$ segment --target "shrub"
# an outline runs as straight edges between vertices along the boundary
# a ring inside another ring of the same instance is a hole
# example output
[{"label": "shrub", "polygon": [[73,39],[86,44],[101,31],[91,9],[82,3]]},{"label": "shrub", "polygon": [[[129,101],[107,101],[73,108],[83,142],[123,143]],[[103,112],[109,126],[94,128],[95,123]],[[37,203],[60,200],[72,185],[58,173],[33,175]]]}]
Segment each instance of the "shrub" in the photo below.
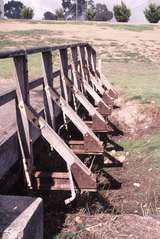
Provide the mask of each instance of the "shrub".
[{"label": "shrub", "polygon": [[108,21],[112,19],[113,17],[113,13],[106,8],[108,7],[104,4],[102,4],[98,3],[97,5],[96,3],[96,21]]},{"label": "shrub", "polygon": [[158,23],[160,19],[160,6],[157,5],[152,3],[152,4],[149,5],[148,8],[147,7],[144,11],[144,14],[147,20],[151,23]]},{"label": "shrub", "polygon": [[34,12],[32,8],[28,7],[24,7],[21,12],[21,18],[26,19],[32,19],[34,15]]},{"label": "shrub", "polygon": [[129,10],[124,2],[123,3],[122,1],[120,5],[115,5],[113,9],[114,11],[114,15],[117,21],[120,22],[128,22],[131,15],[131,13],[130,8]]},{"label": "shrub", "polygon": [[57,16],[53,13],[48,11],[44,13],[44,19],[47,20],[57,20]]},{"label": "shrub", "polygon": [[94,21],[96,18],[96,9],[94,8],[89,8],[86,13],[86,19],[89,21]]}]

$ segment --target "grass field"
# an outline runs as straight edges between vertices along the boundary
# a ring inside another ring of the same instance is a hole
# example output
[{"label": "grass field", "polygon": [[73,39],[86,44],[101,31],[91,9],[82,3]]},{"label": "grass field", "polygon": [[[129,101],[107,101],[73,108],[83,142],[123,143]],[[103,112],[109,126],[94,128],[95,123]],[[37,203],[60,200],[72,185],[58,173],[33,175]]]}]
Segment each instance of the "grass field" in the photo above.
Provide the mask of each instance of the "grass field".
[{"label": "grass field", "polygon": [[[76,42],[89,42],[95,47],[98,57],[102,59],[102,70],[105,75],[115,86],[121,93],[124,98],[127,113],[131,111],[127,107],[128,102],[134,109],[140,105],[141,112],[140,113],[143,118],[141,129],[142,131],[146,126],[146,131],[135,136],[133,132],[118,141],[130,155],[126,158],[130,166],[125,165],[125,171],[111,172],[114,175],[125,181],[129,182],[126,188],[126,192],[122,191],[120,198],[116,197],[114,204],[121,202],[124,206],[124,212],[134,213],[135,210],[139,212],[141,210],[139,205],[143,204],[146,201],[145,194],[146,187],[141,188],[141,191],[132,190],[133,183],[137,180],[137,174],[140,182],[150,185],[151,178],[157,180],[157,172],[159,178],[160,160],[160,109],[159,111],[160,103],[160,25],[137,25],[119,24],[115,25],[106,23],[99,23],[91,22],[77,23],[71,22],[65,23],[61,21],[57,22],[48,21],[44,22],[40,21],[8,21],[4,20],[0,22],[0,50],[5,50],[20,47],[42,46]],[[2,89],[4,84],[7,88],[15,85],[13,78],[13,65],[10,59],[0,60],[0,85]],[[32,79],[41,75],[41,59],[39,53],[29,57],[29,78]],[[135,201],[127,199],[126,205],[121,198],[123,193],[128,193],[127,190],[131,191],[131,196],[136,197]],[[139,121],[134,122],[134,110],[133,112],[133,118],[131,121],[134,127],[138,127]],[[53,59],[55,68],[59,67],[57,59],[57,54]],[[159,187],[153,185],[153,190],[159,197]],[[150,110],[146,110],[148,105],[152,111],[152,104],[154,107],[154,111],[151,115]],[[144,120],[148,122],[147,128]],[[58,235],[56,238],[64,238]],[[71,236],[68,238],[77,238]],[[106,172],[110,172],[108,168]],[[107,191],[106,196],[109,197]]]},{"label": "grass field", "polygon": [[[159,104],[160,102],[159,90],[160,82],[159,78],[160,70],[159,64],[160,60],[160,46],[159,42],[160,36],[160,27],[151,25],[133,25],[123,24],[116,25],[104,23],[87,22],[81,23],[67,23],[67,31],[65,22],[55,22],[49,21],[45,22],[37,21],[0,21],[0,50],[11,48],[50,45],[82,41],[91,43],[96,49],[103,62],[103,71],[112,82],[126,91],[129,98],[140,99],[144,102],[154,101]],[[0,80],[12,81],[13,66],[11,60],[0,60]],[[30,79],[31,78],[37,77],[41,71],[40,59],[40,55],[29,56]],[[57,64],[55,57],[54,59],[54,64]]]}]

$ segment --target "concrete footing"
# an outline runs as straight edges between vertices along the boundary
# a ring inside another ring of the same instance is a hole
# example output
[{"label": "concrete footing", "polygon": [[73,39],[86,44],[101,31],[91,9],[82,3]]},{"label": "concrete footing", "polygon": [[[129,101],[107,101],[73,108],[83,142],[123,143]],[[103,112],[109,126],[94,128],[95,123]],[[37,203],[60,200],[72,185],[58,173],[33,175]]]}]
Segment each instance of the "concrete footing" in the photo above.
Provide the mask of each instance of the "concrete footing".
[{"label": "concrete footing", "polygon": [[41,198],[24,197],[18,196],[0,196],[0,239],[43,239],[43,203]]}]

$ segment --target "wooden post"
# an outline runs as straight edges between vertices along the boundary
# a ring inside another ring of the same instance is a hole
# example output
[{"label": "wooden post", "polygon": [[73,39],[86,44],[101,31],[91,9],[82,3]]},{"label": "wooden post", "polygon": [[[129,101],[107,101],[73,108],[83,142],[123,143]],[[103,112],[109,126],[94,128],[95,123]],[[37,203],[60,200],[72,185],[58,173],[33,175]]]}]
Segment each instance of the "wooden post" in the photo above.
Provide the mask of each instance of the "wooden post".
[{"label": "wooden post", "polygon": [[54,106],[51,97],[50,92],[50,88],[54,87],[53,86],[52,77],[53,79],[53,68],[52,57],[52,53],[51,51],[47,51],[42,53],[42,64],[44,80],[43,85],[44,90],[43,91],[44,101],[44,105],[45,117],[47,122],[51,127],[55,129],[55,123],[54,110]]},{"label": "wooden post", "polygon": [[91,49],[91,54],[92,66],[95,73],[96,71],[97,67],[96,58],[97,60],[96,52],[92,47]]},{"label": "wooden post", "polygon": [[92,66],[92,58],[91,53],[92,55],[91,51],[91,47],[89,46],[87,46],[86,49],[86,53],[88,62],[88,66],[90,71],[93,71]]},{"label": "wooden post", "polygon": [[79,89],[79,87],[81,87],[78,81],[78,71],[77,73],[78,67],[77,63],[78,57],[78,51],[77,47],[73,47],[71,48],[72,60],[72,72],[73,82],[76,88]]},{"label": "wooden post", "polygon": [[68,78],[68,53],[67,49],[61,49],[60,52],[61,68],[61,74],[60,78],[61,88],[62,98],[63,96],[68,103],[71,98],[71,92],[69,88],[68,88],[66,84],[66,79],[64,78]]},{"label": "wooden post", "polygon": [[86,59],[86,55],[84,46],[80,46],[79,48],[80,60],[81,72],[83,83],[85,81],[89,81],[89,78],[87,70]]},{"label": "wooden post", "polygon": [[33,170],[33,159],[32,146],[32,142],[30,134],[30,125],[28,121],[25,109],[24,104],[29,105],[29,91],[28,76],[27,57],[24,55],[20,56],[18,56],[14,57],[14,61],[16,77],[16,85],[17,83],[16,92],[16,113],[17,119],[18,135],[21,151],[24,170],[25,177],[26,181],[28,187],[32,187],[31,179],[31,175]]}]

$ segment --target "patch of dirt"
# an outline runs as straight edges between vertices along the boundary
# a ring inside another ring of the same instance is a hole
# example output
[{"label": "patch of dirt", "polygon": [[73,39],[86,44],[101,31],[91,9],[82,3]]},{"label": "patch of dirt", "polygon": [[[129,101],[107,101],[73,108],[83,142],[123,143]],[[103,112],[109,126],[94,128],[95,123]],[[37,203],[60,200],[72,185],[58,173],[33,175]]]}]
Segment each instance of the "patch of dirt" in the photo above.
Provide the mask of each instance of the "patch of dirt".
[{"label": "patch of dirt", "polygon": [[[143,217],[136,215],[116,215],[102,214],[100,215],[89,216],[81,215],[73,216],[68,218],[65,223],[65,229],[63,230],[66,234],[67,237],[63,236],[60,238],[73,238],[77,239],[81,238],[86,239],[90,238],[91,239],[107,239],[105,238],[113,239],[128,238],[141,239],[139,238],[148,239],[150,238],[155,239],[159,239],[160,221],[156,220],[151,217]],[[67,229],[69,226],[69,231],[67,234]]]}]

